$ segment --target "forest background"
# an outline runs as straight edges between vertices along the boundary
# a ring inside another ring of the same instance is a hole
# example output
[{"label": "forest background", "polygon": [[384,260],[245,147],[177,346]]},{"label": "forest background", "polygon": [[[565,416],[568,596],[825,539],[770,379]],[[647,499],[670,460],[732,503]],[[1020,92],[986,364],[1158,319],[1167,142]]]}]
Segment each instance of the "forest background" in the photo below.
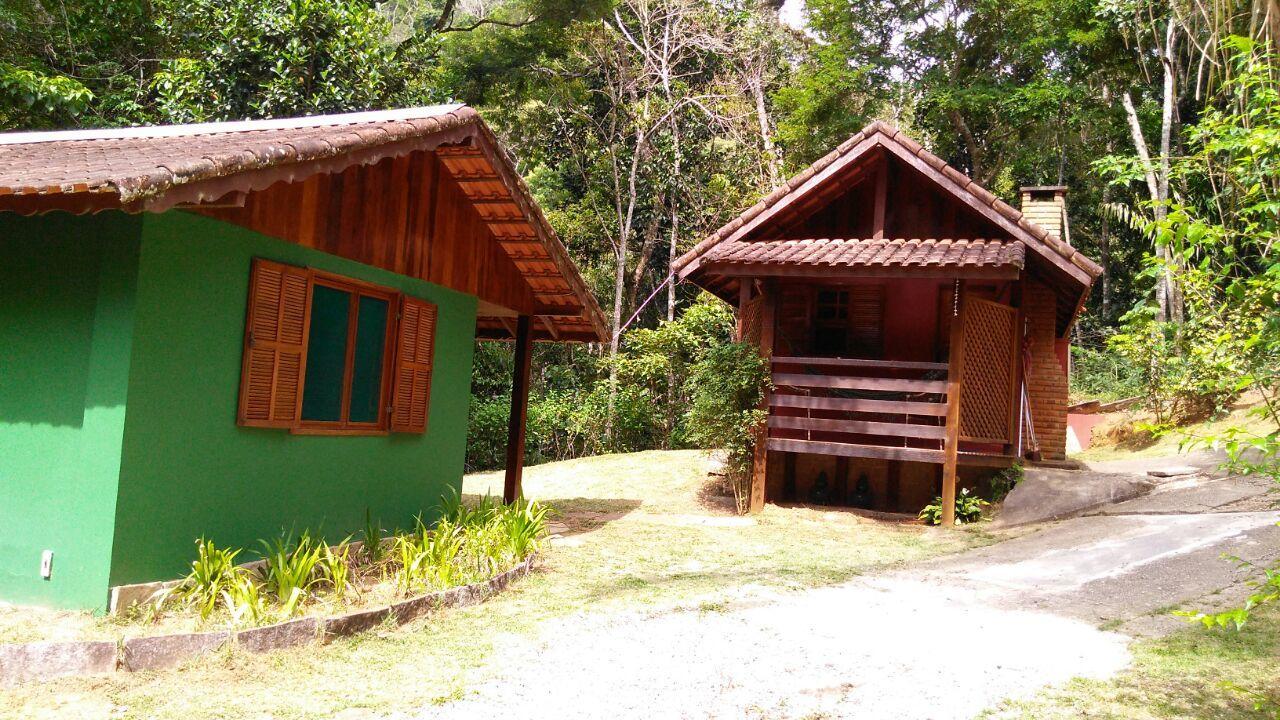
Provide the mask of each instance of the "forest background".
[{"label": "forest background", "polygon": [[[475,105],[500,136],[609,316],[611,342],[597,346],[541,346],[535,354],[528,449],[530,463],[608,452],[715,444],[724,430],[706,427],[725,407],[712,393],[733,389],[732,310],[691,287],[668,283],[672,259],[874,118],[890,121],[1004,199],[1015,203],[1019,185],[1069,185],[1072,242],[1106,269],[1074,333],[1073,389],[1083,397],[1142,396],[1160,429],[1218,412],[1242,393],[1262,394],[1259,417],[1280,427],[1275,395],[1280,364],[1280,263],[1276,251],[1280,142],[1275,41],[1280,34],[1277,0],[807,0],[620,0],[3,0],[0,11],[0,129],[45,129],[259,118],[456,102]],[[504,456],[512,358],[508,343],[480,343],[477,349],[468,461],[471,470],[497,467]],[[1267,426],[1212,438],[1235,449],[1275,450],[1278,435]]]}]

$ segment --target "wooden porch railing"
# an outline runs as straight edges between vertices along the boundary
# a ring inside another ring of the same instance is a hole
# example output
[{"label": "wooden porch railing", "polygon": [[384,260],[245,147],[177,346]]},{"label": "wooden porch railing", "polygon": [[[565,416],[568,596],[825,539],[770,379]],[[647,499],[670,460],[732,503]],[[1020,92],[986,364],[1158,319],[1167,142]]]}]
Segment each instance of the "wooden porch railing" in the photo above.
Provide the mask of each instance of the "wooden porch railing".
[{"label": "wooden porch railing", "polygon": [[769,448],[794,452],[942,463],[946,428],[941,422],[947,413],[948,381],[929,376],[947,376],[946,363],[904,362],[829,358],[776,356],[772,358],[774,391],[770,399]]},{"label": "wooden porch railing", "polygon": [[947,363],[776,356],[771,358],[774,392],[770,395],[767,428],[767,448],[774,451],[944,464],[944,473],[953,485],[958,454],[959,384],[952,377]]}]

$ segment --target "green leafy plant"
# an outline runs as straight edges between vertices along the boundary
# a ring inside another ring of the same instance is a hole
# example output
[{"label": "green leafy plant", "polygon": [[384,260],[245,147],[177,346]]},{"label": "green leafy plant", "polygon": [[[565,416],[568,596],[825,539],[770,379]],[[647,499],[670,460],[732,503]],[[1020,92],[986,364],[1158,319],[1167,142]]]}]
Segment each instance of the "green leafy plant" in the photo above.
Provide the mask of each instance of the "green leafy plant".
[{"label": "green leafy plant", "polygon": [[[984,509],[989,503],[982,499],[970,494],[967,488],[960,490],[956,497],[955,520],[957,524],[973,523],[981,518]],[[918,517],[930,525],[940,525],[942,518],[944,505],[940,496],[921,510]]]},{"label": "green leafy plant", "polygon": [[1021,463],[1016,463],[992,476],[990,481],[992,494],[992,502],[1001,503],[1013,489],[1023,479],[1024,469]]},{"label": "green leafy plant", "polygon": [[378,566],[385,557],[385,547],[383,543],[383,535],[384,531],[372,518],[370,510],[366,507],[366,516],[361,535],[362,545],[362,552],[367,563],[372,566]]},{"label": "green leafy plant", "polygon": [[534,501],[517,499],[515,503],[503,507],[498,517],[503,531],[506,544],[515,560],[520,561],[541,549],[543,540],[547,533],[547,519],[550,509]]},{"label": "green leafy plant", "polygon": [[511,549],[502,517],[496,516],[486,523],[460,527],[461,544],[454,562],[458,573],[453,580],[459,583],[469,583],[484,580],[504,570],[514,562],[514,555]]},{"label": "green leafy plant", "polygon": [[475,525],[483,525],[491,520],[502,505],[496,498],[487,493],[478,500],[474,506],[468,506],[463,500],[458,489],[450,488],[442,497],[438,507],[441,519],[458,526],[465,527]]},{"label": "green leafy plant", "polygon": [[440,519],[434,528],[429,528],[419,515],[415,521],[416,527],[414,532],[397,537],[396,550],[398,558],[397,585],[402,592],[406,593],[417,587],[424,586],[444,589],[456,585],[461,575],[457,561],[463,549],[464,533],[462,528],[447,519]]},{"label": "green leafy plant", "polygon": [[245,571],[234,563],[241,549],[219,548],[210,540],[202,538],[196,541],[197,557],[191,564],[191,571],[174,589],[171,593],[158,599],[157,605],[161,605],[170,597],[177,599],[195,608],[202,619],[208,619],[230,588],[241,581]]},{"label": "green leafy plant", "polygon": [[748,510],[750,479],[756,435],[766,418],[766,412],[760,408],[761,399],[770,382],[767,362],[761,357],[757,348],[746,343],[732,343],[708,349],[702,360],[693,367],[692,379],[695,389],[692,404],[684,419],[690,438],[703,447],[724,449],[727,455],[726,466],[729,481],[739,512]]},{"label": "green leafy plant", "polygon": [[352,586],[351,581],[350,536],[336,546],[320,545],[323,549],[318,564],[320,572],[334,595],[334,599],[341,601]]},{"label": "green leafy plant", "polygon": [[447,588],[456,585],[459,571],[456,561],[461,552],[465,539],[463,528],[445,519],[440,520],[433,529],[428,532],[419,519],[419,533],[422,538],[423,561],[418,565],[422,578],[429,584],[438,588]]},{"label": "green leafy plant", "polygon": [[312,588],[321,580],[319,571],[322,556],[326,549],[324,544],[313,539],[308,532],[303,532],[295,543],[290,534],[283,535],[270,541],[262,540],[264,565],[261,571],[266,589],[273,594],[281,605],[281,612],[284,617],[291,617],[312,595]]},{"label": "green leafy plant", "polygon": [[417,533],[396,536],[394,543],[394,551],[396,558],[396,584],[398,589],[402,594],[406,594],[422,584],[422,575],[421,566],[425,559],[425,552],[423,548],[422,539]]},{"label": "green leafy plant", "polygon": [[262,592],[262,587],[249,572],[237,572],[230,580],[222,592],[223,599],[235,625],[250,624],[254,625],[261,624],[271,617],[268,599]]},{"label": "green leafy plant", "polygon": [[1070,390],[1073,398],[1112,401],[1143,395],[1144,389],[1144,367],[1134,364],[1131,358],[1103,345],[1100,349],[1082,345],[1072,345],[1070,349],[1071,356],[1070,371]]}]

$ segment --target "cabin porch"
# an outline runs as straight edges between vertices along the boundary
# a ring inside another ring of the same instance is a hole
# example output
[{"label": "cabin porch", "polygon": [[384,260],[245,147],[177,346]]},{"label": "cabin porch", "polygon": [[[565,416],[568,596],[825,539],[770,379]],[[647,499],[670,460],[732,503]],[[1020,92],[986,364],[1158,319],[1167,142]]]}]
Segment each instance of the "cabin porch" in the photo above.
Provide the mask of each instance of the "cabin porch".
[{"label": "cabin porch", "polygon": [[1002,278],[899,277],[890,282],[876,278],[812,281],[742,278],[740,329],[745,340],[758,343],[770,362],[773,388],[767,400],[768,418],[756,464],[764,502],[827,504],[913,514],[940,495],[949,496],[957,486],[982,491],[989,476],[1015,463],[1021,454],[1021,392],[1023,319],[1019,309],[1020,281]]}]

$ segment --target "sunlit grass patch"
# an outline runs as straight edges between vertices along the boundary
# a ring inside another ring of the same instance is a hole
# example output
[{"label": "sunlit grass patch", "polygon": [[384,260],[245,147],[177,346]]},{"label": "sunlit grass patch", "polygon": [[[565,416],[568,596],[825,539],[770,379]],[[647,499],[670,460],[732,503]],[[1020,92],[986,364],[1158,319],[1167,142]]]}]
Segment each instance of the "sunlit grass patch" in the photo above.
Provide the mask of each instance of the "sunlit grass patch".
[{"label": "sunlit grass patch", "polygon": [[983,716],[999,720],[1055,718],[1112,718],[1116,720],[1274,719],[1278,709],[1254,709],[1261,695],[1280,702],[1280,608],[1272,607],[1256,611],[1252,620],[1242,631],[1208,630],[1193,625],[1164,638],[1134,642],[1132,667],[1110,680],[1075,680],[1064,686],[1049,689],[1029,700],[1009,703]]}]

